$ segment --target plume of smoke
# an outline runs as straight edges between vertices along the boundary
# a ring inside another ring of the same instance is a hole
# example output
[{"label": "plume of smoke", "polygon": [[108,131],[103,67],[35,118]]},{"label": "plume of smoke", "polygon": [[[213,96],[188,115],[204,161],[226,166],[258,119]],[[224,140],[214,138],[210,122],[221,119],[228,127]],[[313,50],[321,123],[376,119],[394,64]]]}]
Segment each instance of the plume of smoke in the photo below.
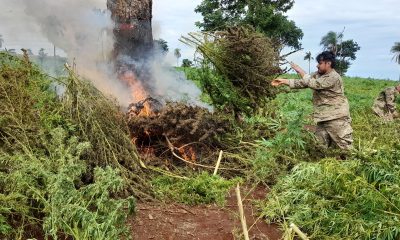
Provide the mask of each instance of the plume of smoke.
[{"label": "plume of smoke", "polygon": [[172,67],[171,61],[166,56],[157,54],[154,58],[150,63],[151,64],[150,69],[154,79],[151,87],[156,95],[160,96],[165,101],[170,101],[185,102],[190,105],[195,105],[207,108],[211,111],[211,107],[200,100],[201,95],[201,91],[192,81],[188,81],[184,73],[175,71]]},{"label": "plume of smoke", "polygon": [[[43,35],[52,43],[66,53],[70,61],[74,59],[79,74],[92,81],[97,88],[106,94],[111,95],[116,98],[122,107],[126,107],[136,100],[132,94],[132,90],[124,83],[119,80],[113,64],[107,60],[111,55],[114,45],[114,41],[112,33],[114,26],[109,13],[106,9],[106,0],[17,0],[21,2],[25,7],[26,14],[29,15],[40,28]],[[151,79],[141,79],[152,91],[160,100],[181,101],[185,101],[190,104],[205,106],[199,99],[201,94],[200,90],[191,82],[186,80],[183,74],[171,71],[172,64],[169,64],[165,55],[157,51],[152,51],[147,59],[140,62],[136,59],[136,65],[148,64],[147,68],[150,68]],[[152,30],[159,33],[161,29],[157,28]]]},{"label": "plume of smoke", "polygon": [[25,8],[26,14],[32,17],[35,22],[39,25],[42,33],[48,40],[67,54],[69,60],[74,59],[79,74],[92,81],[97,88],[106,94],[114,96],[122,106],[127,106],[132,99],[129,91],[124,84],[119,81],[112,70],[112,65],[106,63],[106,59],[110,54],[113,48],[113,38],[110,32],[113,28],[113,24],[107,11],[102,9],[106,9],[105,1],[101,0],[40,0],[21,0]]}]

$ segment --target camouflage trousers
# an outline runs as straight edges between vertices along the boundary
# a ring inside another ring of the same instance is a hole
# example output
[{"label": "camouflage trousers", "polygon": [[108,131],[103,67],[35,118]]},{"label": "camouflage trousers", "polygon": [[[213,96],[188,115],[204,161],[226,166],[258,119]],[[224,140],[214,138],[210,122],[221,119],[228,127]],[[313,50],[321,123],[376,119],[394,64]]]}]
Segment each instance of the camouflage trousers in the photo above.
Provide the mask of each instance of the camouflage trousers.
[{"label": "camouflage trousers", "polygon": [[372,108],[373,112],[383,120],[386,121],[392,121],[395,119],[393,118],[398,118],[399,116],[398,112],[396,110],[394,111],[393,112],[388,109],[385,103],[381,102],[375,102]]},{"label": "camouflage trousers", "polygon": [[352,148],[353,138],[352,134],[353,130],[351,126],[351,119],[352,118],[348,117],[341,118],[317,123],[316,132],[315,132],[317,140],[319,141],[323,148],[333,147],[337,147],[344,150],[348,150]]}]

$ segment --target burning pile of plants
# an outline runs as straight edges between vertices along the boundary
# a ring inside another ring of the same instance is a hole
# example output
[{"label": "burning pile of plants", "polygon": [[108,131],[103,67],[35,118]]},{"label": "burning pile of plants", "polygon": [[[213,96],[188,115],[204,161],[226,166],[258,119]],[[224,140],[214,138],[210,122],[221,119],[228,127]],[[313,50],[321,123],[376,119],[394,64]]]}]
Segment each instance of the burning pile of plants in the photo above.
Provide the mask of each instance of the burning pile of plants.
[{"label": "burning pile of plants", "polygon": [[[210,113],[207,109],[199,107],[187,105],[183,103],[168,103],[156,114],[145,116],[139,114],[131,107],[128,124],[130,129],[131,136],[139,151],[143,156],[149,160],[156,157],[161,157],[165,159],[180,157],[186,161],[195,163],[204,158],[207,158],[210,153],[213,154],[221,145],[218,141],[218,137],[229,131],[230,125],[226,118],[224,119],[220,116]],[[154,164],[160,164],[156,162]]]},{"label": "burning pile of plants", "polygon": [[[227,141],[231,141],[235,126],[240,125],[242,114],[250,115],[264,109],[271,99],[275,97],[276,91],[269,85],[269,81],[284,71],[280,67],[281,59],[277,46],[268,38],[247,27],[229,28],[226,32],[218,32],[213,34],[191,35],[183,40],[189,43],[194,44],[203,56],[203,65],[196,77],[200,77],[200,80],[196,79],[204,93],[208,96],[216,110],[213,114],[207,109],[199,107],[186,105],[182,103],[168,103],[164,105],[153,97],[151,91],[140,87],[144,84],[131,84],[135,98],[141,100],[130,105],[128,115],[130,132],[134,142],[142,156],[155,165],[164,163],[166,159],[179,159],[191,163],[195,166],[200,160],[204,164],[221,149],[227,150]],[[129,81],[125,74],[123,80],[127,82],[147,82],[133,75]],[[235,165],[236,161],[230,158],[229,164]],[[203,71],[214,71],[207,75]],[[198,37],[204,35],[204,42]],[[237,137],[235,144],[241,142]],[[166,166],[172,167],[169,161]],[[268,112],[274,112],[270,108]],[[154,161],[157,157],[160,161]],[[151,77],[147,81],[152,81]]]}]

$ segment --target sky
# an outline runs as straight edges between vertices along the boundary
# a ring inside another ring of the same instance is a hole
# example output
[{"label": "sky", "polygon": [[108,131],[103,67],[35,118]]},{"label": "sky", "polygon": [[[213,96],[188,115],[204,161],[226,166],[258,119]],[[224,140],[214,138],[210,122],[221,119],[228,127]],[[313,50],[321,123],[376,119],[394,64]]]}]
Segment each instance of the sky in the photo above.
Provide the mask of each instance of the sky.
[{"label": "sky", "polygon": [[[303,59],[306,51],[310,51],[314,57],[323,49],[319,44],[321,37],[329,31],[341,32],[345,27],[344,40],[353,39],[360,45],[361,49],[357,54],[357,59],[353,63],[348,72],[348,76],[355,76],[398,80],[400,75],[400,65],[395,63],[392,59],[393,55],[390,51],[395,42],[400,42],[400,15],[398,11],[400,7],[400,0],[366,0],[362,1],[348,0],[296,0],[294,6],[287,14],[289,19],[295,21],[296,25],[303,30],[304,36],[301,42],[304,50],[292,55],[287,59],[295,62],[307,70],[309,64]],[[183,58],[193,59],[194,50],[179,41],[181,36],[194,31],[198,31],[194,23],[201,20],[201,15],[194,13],[194,9],[202,0],[153,0],[153,25],[155,38],[161,38],[167,41],[170,49],[181,48]],[[38,27],[28,20],[21,21],[20,15],[23,10],[18,7],[15,0],[0,0],[0,31],[5,41],[4,45],[8,48],[31,48],[35,53],[41,47],[45,48],[49,53],[53,46],[39,33]],[[316,64],[312,62],[312,70]]]}]

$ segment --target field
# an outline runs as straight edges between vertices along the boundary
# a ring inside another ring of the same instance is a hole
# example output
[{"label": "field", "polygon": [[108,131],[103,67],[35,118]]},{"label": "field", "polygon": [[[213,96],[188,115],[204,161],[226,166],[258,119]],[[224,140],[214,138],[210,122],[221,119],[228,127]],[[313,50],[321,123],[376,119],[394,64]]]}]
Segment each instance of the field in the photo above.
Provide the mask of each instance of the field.
[{"label": "field", "polygon": [[[213,170],[182,163],[167,167],[161,164],[151,166],[140,157],[131,141],[125,118],[115,102],[107,98],[89,84],[70,72],[68,76],[55,79],[42,72],[40,68],[29,62],[0,52],[0,238],[5,239],[49,238],[62,239],[69,237],[76,239],[149,239],[153,233],[148,229],[181,229],[189,239],[218,239],[213,235],[200,235],[209,229],[223,232],[222,239],[242,239],[242,234],[232,189],[240,183],[245,200],[245,210],[248,214],[249,223],[265,230],[262,234],[250,231],[253,237],[276,239],[296,239],[288,226],[293,222],[312,239],[400,239],[400,121],[384,123],[372,113],[371,107],[374,99],[383,88],[397,84],[391,81],[345,77],[345,90],[350,102],[354,133],[354,149],[345,160],[338,160],[339,152],[318,150],[313,135],[311,94],[309,90],[292,91],[282,88],[276,99],[270,102],[263,113],[245,117],[226,138],[223,158],[219,175],[213,176]],[[182,69],[193,82],[199,81],[198,69]],[[65,89],[64,96],[56,95],[55,86]],[[214,166],[218,154],[217,150],[213,161],[208,160],[207,164]],[[223,170],[223,167],[237,167],[240,171]],[[192,226],[184,226],[185,219],[191,219]],[[208,221],[214,221],[219,228],[211,228]]]}]

